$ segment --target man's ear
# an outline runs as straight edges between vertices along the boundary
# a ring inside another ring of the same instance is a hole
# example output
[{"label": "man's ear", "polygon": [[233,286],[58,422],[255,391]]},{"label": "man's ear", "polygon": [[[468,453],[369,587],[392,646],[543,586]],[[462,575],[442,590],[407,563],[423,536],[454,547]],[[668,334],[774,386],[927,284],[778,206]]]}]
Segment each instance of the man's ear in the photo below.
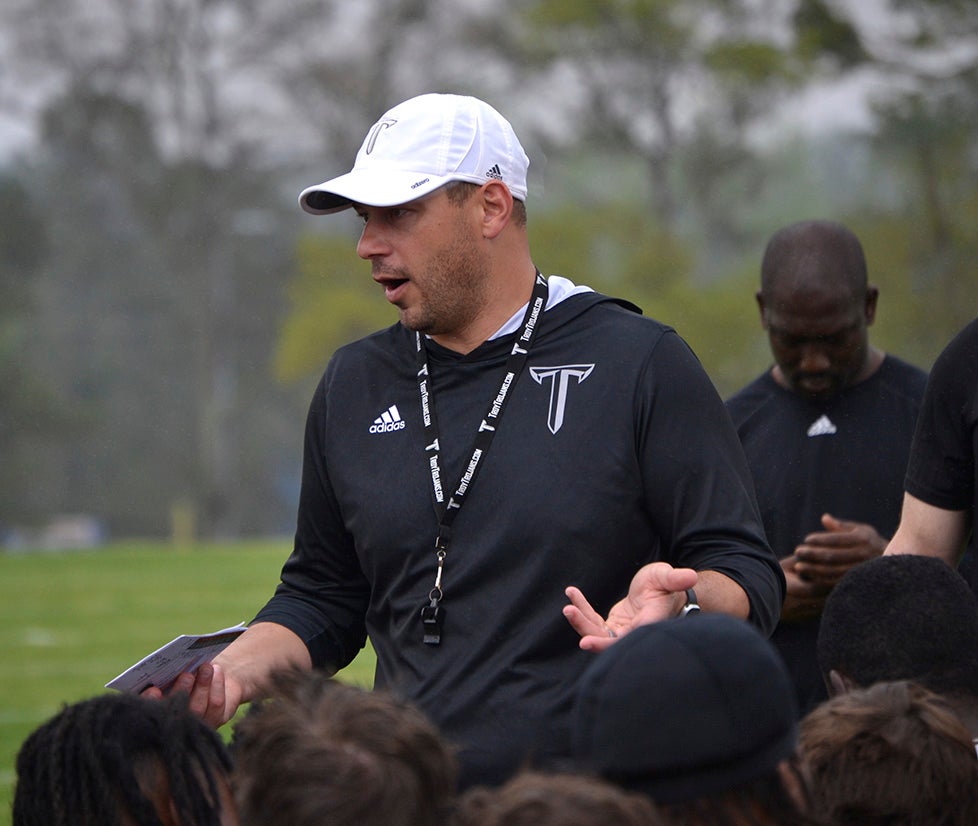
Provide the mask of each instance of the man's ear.
[{"label": "man's ear", "polygon": [[875,315],[876,311],[879,292],[878,288],[870,284],[867,289],[864,311],[867,326],[872,325],[875,319]]},{"label": "man's ear", "polygon": [[758,306],[762,328],[766,330],[767,328],[767,324],[765,312],[765,305],[763,295],[761,290],[758,290],[755,294],[756,301]]},{"label": "man's ear", "polygon": [[795,754],[777,764],[777,773],[785,790],[800,812],[808,811],[810,804],[805,771],[801,760]]},{"label": "man's ear", "polygon": [[827,682],[828,696],[833,697],[849,693],[857,687],[854,681],[837,670],[833,669],[829,671]]},{"label": "man's ear", "polygon": [[490,181],[482,186],[481,191],[483,214],[483,235],[488,239],[495,238],[510,222],[513,209],[513,197],[508,187],[500,181]]}]

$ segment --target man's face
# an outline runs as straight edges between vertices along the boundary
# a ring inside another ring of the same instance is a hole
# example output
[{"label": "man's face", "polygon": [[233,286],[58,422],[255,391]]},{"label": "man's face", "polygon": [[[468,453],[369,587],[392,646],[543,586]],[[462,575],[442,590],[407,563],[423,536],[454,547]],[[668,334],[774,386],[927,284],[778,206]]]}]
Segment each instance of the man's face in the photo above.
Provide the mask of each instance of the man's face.
[{"label": "man's face", "polygon": [[453,203],[442,188],[420,199],[393,207],[354,206],[365,223],[357,249],[359,256],[372,262],[373,279],[383,287],[387,300],[399,308],[401,323],[408,328],[437,337],[455,337],[466,329],[486,305],[490,271],[478,225],[476,195],[461,204]]},{"label": "man's face", "polygon": [[868,327],[872,322],[875,310],[875,290],[858,299],[847,292],[821,290],[791,291],[774,289],[772,296],[758,295],[763,324],[768,334],[773,357],[784,381],[791,390],[812,401],[821,401],[832,397],[858,378],[869,358]]}]

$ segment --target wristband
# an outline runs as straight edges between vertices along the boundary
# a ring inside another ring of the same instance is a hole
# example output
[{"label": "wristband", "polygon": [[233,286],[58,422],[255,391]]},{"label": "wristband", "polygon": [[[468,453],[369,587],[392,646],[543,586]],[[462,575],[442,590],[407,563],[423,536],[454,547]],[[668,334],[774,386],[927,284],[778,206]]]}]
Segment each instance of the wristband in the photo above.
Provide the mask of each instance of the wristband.
[{"label": "wristband", "polygon": [[690,588],[685,590],[686,598],[686,602],[683,606],[678,616],[680,617],[684,617],[690,614],[699,613],[701,609],[698,603],[697,598],[693,589]]}]

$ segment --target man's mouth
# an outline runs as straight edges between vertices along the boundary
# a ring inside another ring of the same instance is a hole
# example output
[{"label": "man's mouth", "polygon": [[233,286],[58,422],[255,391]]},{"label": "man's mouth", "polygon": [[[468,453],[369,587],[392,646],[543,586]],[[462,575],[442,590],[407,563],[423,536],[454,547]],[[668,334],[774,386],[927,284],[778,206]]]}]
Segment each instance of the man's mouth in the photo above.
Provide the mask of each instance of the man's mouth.
[{"label": "man's mouth", "polygon": [[795,377],[795,386],[807,395],[816,396],[833,393],[836,388],[836,381],[832,374],[802,374]]},{"label": "man's mouth", "polygon": [[394,304],[401,294],[403,286],[408,283],[408,279],[383,279],[380,283],[384,290],[386,299]]},{"label": "man's mouth", "polygon": [[396,275],[379,272],[374,272],[373,276],[375,281],[383,288],[387,300],[391,302],[395,302],[402,292],[402,287],[407,283],[409,279],[400,277]]}]

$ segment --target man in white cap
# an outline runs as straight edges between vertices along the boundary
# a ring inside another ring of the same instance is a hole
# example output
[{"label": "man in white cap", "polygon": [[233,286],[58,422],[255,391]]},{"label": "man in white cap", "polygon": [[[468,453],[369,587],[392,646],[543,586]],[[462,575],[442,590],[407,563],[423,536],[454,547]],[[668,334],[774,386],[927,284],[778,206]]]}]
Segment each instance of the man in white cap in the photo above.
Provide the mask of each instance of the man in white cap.
[{"label": "man in white cap", "polygon": [[400,323],[336,351],[314,396],[307,423],[296,542],[275,594],[243,635],[210,664],[179,679],[177,689],[191,691],[191,705],[214,725],[228,721],[240,703],[260,696],[270,671],[289,664],[338,670],[351,661],[369,636],[377,655],[375,686],[395,690],[422,708],[459,749],[462,786],[500,782],[529,761],[541,766],[569,755],[574,682],[589,661],[585,650],[600,650],[638,624],[687,612],[693,604],[748,619],[768,634],[776,621],[784,594],[783,574],[764,537],[743,452],[720,399],[692,352],[671,328],[641,316],[636,307],[536,270],[526,232],[527,158],[509,123],[489,105],[472,97],[422,94],[391,109],[369,129],[351,172],[302,191],[300,205],[315,215],[353,208],[365,222],[357,253],[371,262],[373,278],[400,312]]}]

